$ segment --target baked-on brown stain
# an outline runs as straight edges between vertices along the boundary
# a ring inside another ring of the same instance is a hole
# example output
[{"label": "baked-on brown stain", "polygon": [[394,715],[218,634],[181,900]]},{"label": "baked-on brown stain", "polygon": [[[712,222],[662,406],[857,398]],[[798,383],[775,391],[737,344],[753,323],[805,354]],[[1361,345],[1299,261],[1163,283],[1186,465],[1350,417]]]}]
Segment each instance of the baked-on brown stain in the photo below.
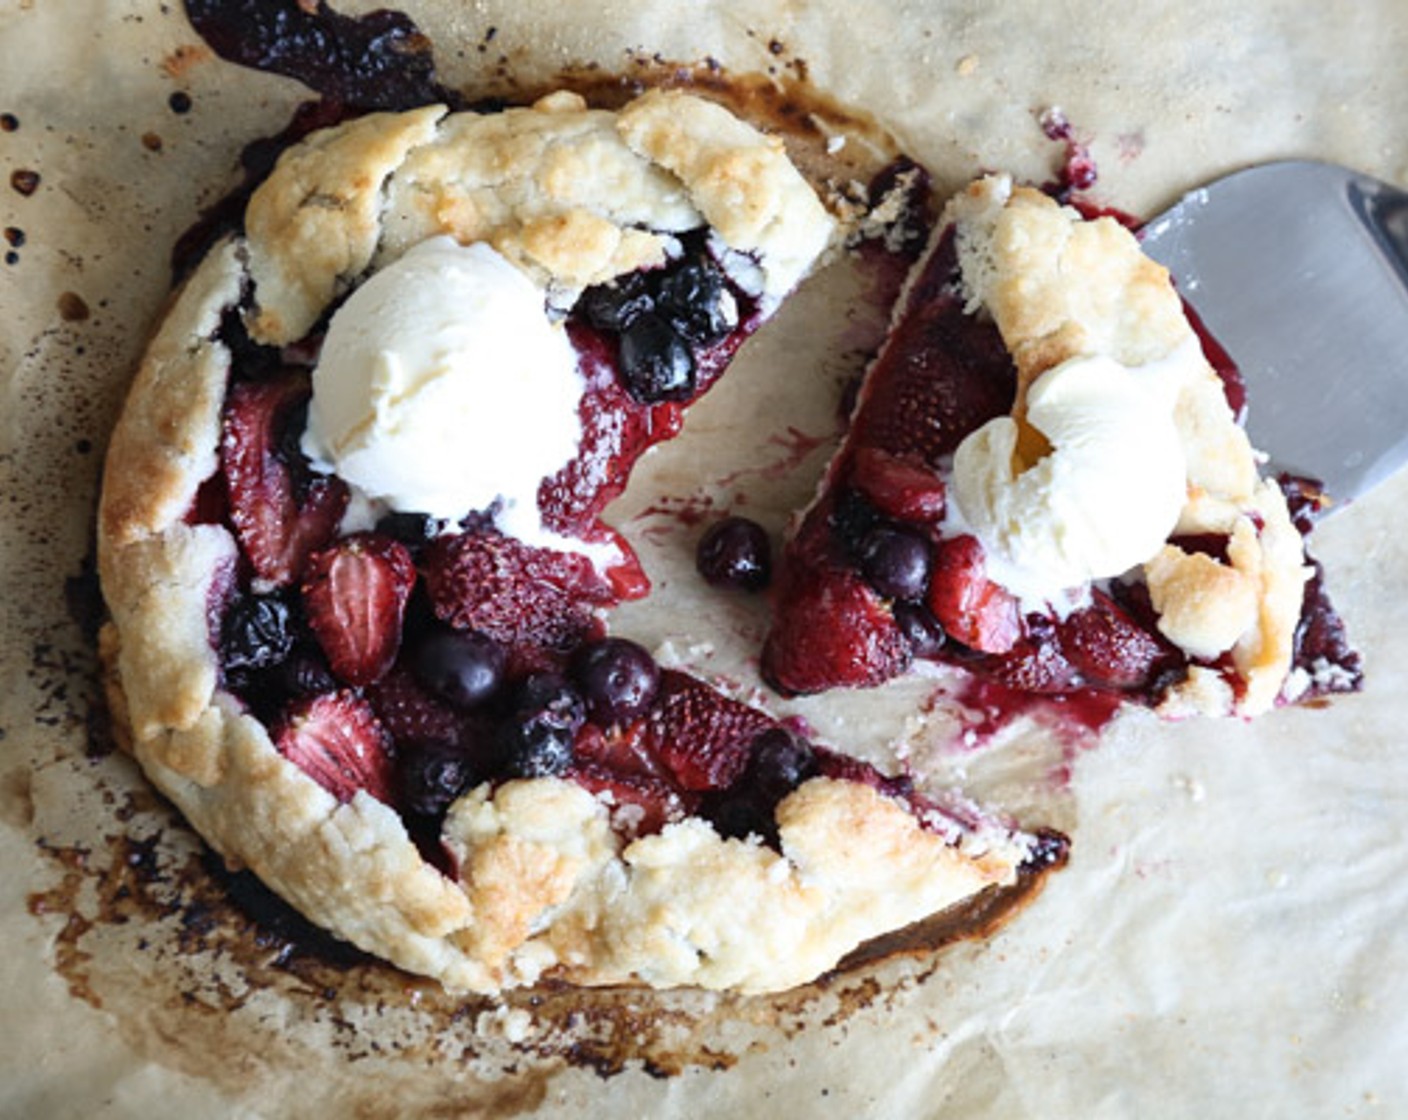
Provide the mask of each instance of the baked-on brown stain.
[{"label": "baked-on brown stain", "polygon": [[[498,1116],[535,1108],[557,1070],[574,1066],[607,1078],[633,1067],[663,1078],[691,1069],[726,1070],[752,1049],[775,1047],[800,1032],[830,1028],[892,997],[898,979],[922,981],[942,968],[946,949],[967,938],[986,936],[1031,898],[1044,879],[1038,874],[859,948],[839,968],[810,985],[768,997],[631,988],[585,989],[550,982],[496,998],[456,995],[359,952],[313,926],[247,872],[232,872],[192,834],[111,746],[112,728],[97,701],[89,662],[63,661],[70,726],[87,726],[95,741],[75,764],[73,797],[84,804],[84,783],[94,783],[113,827],[101,843],[66,847],[38,842],[39,851],[56,867],[56,882],[29,897],[29,911],[54,931],[53,965],[73,997],[113,1015],[132,1046],[229,1091],[240,1090],[250,1062],[298,1068],[290,1039],[327,1038],[321,1061],[338,1064],[377,1063],[387,1077],[405,1077],[408,1093],[443,1084],[473,1095],[474,1105]],[[10,806],[22,820],[30,797],[26,783],[10,783]],[[91,613],[76,590],[69,600],[77,624],[91,634]],[[210,1054],[240,1055],[240,1061],[210,1063]],[[502,1028],[517,1019],[522,1029],[510,1040]]]},{"label": "baked-on brown stain", "polygon": [[57,308],[62,319],[66,322],[79,322],[87,320],[90,315],[90,308],[84,299],[76,293],[71,291],[63,291],[57,299]]},{"label": "baked-on brown stain", "polygon": [[29,196],[35,193],[41,181],[40,173],[31,169],[16,169],[11,173],[10,180],[11,187],[22,196]]},{"label": "baked-on brown stain", "polygon": [[[815,983],[773,996],[743,996],[627,987],[590,990],[552,982],[498,998],[449,995],[435,983],[401,973],[316,929],[246,872],[231,873],[173,820],[165,829],[139,837],[117,832],[106,851],[38,846],[60,871],[57,884],[28,898],[32,915],[63,922],[55,937],[54,966],[74,997],[121,1016],[177,1013],[173,1037],[194,1061],[200,1048],[241,1029],[227,1019],[272,995],[292,1005],[294,1019],[332,1023],[342,1056],[355,1061],[391,1041],[396,1057],[414,1065],[443,1063],[446,1037],[456,1038],[459,1062],[502,1051],[527,1066],[581,1066],[607,1078],[635,1064],[656,1076],[672,1076],[690,1067],[725,1069],[736,1063],[740,1054],[719,1043],[718,1032],[730,1022],[792,1033],[814,1025],[813,1004],[828,1003],[824,1025],[833,1025],[886,996],[876,971],[901,955],[918,959],[922,977],[938,966],[941,950],[963,939],[988,935],[1032,897],[1044,878],[1026,875],[1014,888],[994,889],[948,912],[871,942]],[[505,1010],[529,1016],[524,1040],[510,1043],[495,1033]],[[146,960],[112,958],[114,943],[128,942]],[[357,1024],[369,1016],[377,1020],[375,1039],[363,1035]],[[150,817],[150,806],[136,805],[132,815]],[[144,998],[134,1000],[128,988],[134,979]],[[126,995],[105,1003],[109,989]]]},{"label": "baked-on brown stain", "polygon": [[191,44],[178,47],[167,55],[160,64],[161,72],[172,78],[182,78],[188,75],[192,69],[200,63],[213,58],[213,52],[203,44]]}]

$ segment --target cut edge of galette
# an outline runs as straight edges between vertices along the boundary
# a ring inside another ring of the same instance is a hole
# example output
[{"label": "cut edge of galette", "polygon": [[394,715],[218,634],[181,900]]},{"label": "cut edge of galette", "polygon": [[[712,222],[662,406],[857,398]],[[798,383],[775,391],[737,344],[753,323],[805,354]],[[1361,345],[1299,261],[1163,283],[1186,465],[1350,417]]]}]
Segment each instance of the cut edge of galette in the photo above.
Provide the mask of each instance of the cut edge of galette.
[{"label": "cut edge of galette", "polygon": [[[1166,270],[1141,252],[1135,234],[1113,216],[1093,216],[1000,174],[978,179],[950,201],[898,304],[886,343],[866,374],[844,443],[831,462],[817,500],[798,520],[786,546],[762,668],[771,682],[787,694],[878,684],[925,660],[946,662],[1023,693],[1060,695],[1092,690],[1121,695],[1166,715],[1261,715],[1278,704],[1360,686],[1360,665],[1328,600],[1287,499],[1298,486],[1259,476],[1258,458],[1229,402],[1227,370],[1216,370]],[[817,644],[818,623],[841,640]]]}]

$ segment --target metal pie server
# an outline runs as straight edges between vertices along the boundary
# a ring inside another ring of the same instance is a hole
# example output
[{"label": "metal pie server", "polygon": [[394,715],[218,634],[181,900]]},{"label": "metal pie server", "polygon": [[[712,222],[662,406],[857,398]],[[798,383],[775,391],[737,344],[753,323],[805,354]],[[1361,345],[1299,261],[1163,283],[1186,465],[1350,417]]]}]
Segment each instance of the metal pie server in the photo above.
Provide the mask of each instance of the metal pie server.
[{"label": "metal pie server", "polygon": [[1408,193],[1364,175],[1326,163],[1287,161],[1252,167],[1194,191],[1146,225],[1140,236],[1146,253],[1169,268],[1180,291],[1241,370],[1248,392],[1247,428],[1253,445],[1270,457],[1269,469],[1319,480],[1337,508],[1363,494],[1408,463]]}]

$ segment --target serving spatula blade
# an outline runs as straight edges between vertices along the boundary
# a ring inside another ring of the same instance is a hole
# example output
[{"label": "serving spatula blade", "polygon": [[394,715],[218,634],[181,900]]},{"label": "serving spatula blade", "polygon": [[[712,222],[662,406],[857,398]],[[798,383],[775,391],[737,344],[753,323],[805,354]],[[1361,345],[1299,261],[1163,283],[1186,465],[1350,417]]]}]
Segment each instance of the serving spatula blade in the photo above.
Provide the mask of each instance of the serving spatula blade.
[{"label": "serving spatula blade", "polygon": [[1191,193],[1145,226],[1141,236],[1145,252],[1169,268],[1180,291],[1240,369],[1248,390],[1247,426],[1253,445],[1270,457],[1270,469],[1319,480],[1337,507],[1358,497],[1408,463],[1408,194],[1370,177],[1326,163],[1289,161],[1261,165],[1227,176]]}]

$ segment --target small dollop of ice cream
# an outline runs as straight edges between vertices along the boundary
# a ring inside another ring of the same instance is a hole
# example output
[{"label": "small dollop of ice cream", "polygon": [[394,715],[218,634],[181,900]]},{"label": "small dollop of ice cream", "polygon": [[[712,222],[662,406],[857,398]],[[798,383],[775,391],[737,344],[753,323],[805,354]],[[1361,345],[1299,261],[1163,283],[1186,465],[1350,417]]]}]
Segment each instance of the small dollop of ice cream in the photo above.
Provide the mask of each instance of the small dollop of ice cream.
[{"label": "small dollop of ice cream", "polygon": [[314,461],[329,466],[368,497],[396,510],[455,520],[498,503],[496,523],[506,533],[534,543],[548,543],[536,501],[540,483],[576,455],[582,434],[578,408],[585,386],[563,326],[548,321],[542,289],[486,243],[461,244],[442,235],[420,243],[363,283],[333,315],[316,368],[304,449]]},{"label": "small dollop of ice cream", "polygon": [[1175,526],[1186,498],[1187,478],[1183,446],[1174,418],[1176,379],[1169,379],[1167,369],[1129,368],[1106,356],[1076,357],[1044,372],[1031,383],[1026,396],[1024,422],[1043,436],[1050,449],[1028,464],[1020,461],[1020,422],[1014,417],[995,418],[966,438],[955,452],[953,495],[961,522],[984,544],[989,576],[1029,603],[1062,603],[1068,590],[1094,580],[1118,575],[1156,555]]}]

